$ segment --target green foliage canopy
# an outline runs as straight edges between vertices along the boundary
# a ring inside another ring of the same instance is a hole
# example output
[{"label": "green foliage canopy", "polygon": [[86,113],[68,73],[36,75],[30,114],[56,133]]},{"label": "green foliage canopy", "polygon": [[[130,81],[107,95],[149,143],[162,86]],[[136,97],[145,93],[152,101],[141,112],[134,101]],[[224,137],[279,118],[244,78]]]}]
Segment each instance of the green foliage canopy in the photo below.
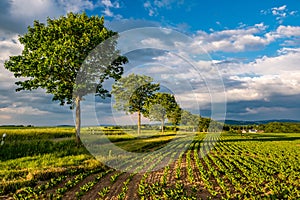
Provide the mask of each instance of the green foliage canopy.
[{"label": "green foliage canopy", "polygon": [[114,84],[112,88],[112,93],[115,97],[116,102],[114,106],[117,110],[121,110],[131,114],[136,112],[140,112],[143,114],[147,115],[148,111],[145,107],[146,102],[150,99],[155,91],[159,90],[160,87],[159,84],[152,83],[154,79],[148,76],[144,75],[131,74],[126,77],[123,77]]},{"label": "green foliage canopy", "polygon": [[145,75],[130,74],[130,75],[121,78],[113,84],[111,93],[114,95],[116,102],[114,106],[117,110],[121,110],[131,114],[137,112],[138,114],[138,133],[140,133],[141,123],[141,114],[147,116],[148,112],[145,106],[147,102],[151,98],[155,91],[160,90],[160,85],[157,83],[153,83],[153,78]]},{"label": "green foliage canopy", "polygon": [[173,110],[177,107],[177,103],[175,99],[174,95],[166,93],[155,93],[146,105],[150,119],[159,121],[163,119],[162,118],[164,119],[171,114]]},{"label": "green foliage canopy", "polygon": [[180,122],[181,120],[181,116],[182,110],[178,104],[173,108],[172,107],[172,111],[168,116],[168,120],[174,125],[174,129],[176,132],[177,126]]},{"label": "green foliage canopy", "polygon": [[145,104],[147,111],[148,109],[147,116],[149,116],[150,120],[155,121],[161,121],[162,125],[161,123],[162,133],[164,130],[164,122],[166,118],[170,118],[173,116],[173,112],[175,112],[178,105],[175,99],[174,95],[166,93],[155,93],[151,98],[151,99]]},{"label": "green foliage canopy", "polygon": [[[61,105],[73,103],[73,90],[75,87],[76,77],[82,65],[89,54],[96,46],[114,36],[118,34],[104,27],[104,18],[96,16],[88,17],[85,13],[81,14],[76,14],[70,13],[66,16],[56,19],[47,18],[47,24],[40,23],[39,21],[34,21],[33,27],[28,27],[28,32],[24,35],[19,37],[19,41],[24,47],[21,55],[15,56],[11,56],[9,60],[5,62],[5,68],[14,73],[15,77],[24,77],[28,79],[16,82],[19,87],[16,91],[25,90],[31,90],[39,88],[46,89],[46,92],[54,95],[53,100],[60,101]],[[98,68],[98,83],[97,91],[99,95],[104,95],[108,92],[102,89],[101,83],[108,77],[119,78],[124,71],[120,65],[128,62],[126,57],[119,56],[114,59],[115,61],[109,65]],[[85,95],[92,92],[89,90],[83,93],[81,89],[80,98]],[[118,53],[112,44],[110,51]]]},{"label": "green foliage canopy", "polygon": [[[68,104],[72,104],[71,108],[76,107],[76,140],[79,145],[80,141],[80,132],[81,116],[80,102],[83,96],[91,93],[95,93],[104,98],[110,94],[106,89],[104,89],[102,83],[108,78],[119,79],[123,73],[123,69],[122,65],[128,62],[127,58],[119,55],[119,51],[115,50],[116,44],[117,32],[114,32],[104,27],[104,18],[96,16],[88,17],[85,13],[79,14],[70,13],[65,16],[55,19],[47,18],[47,24],[40,23],[39,21],[34,21],[33,27],[28,27],[28,32],[23,36],[19,36],[19,41],[24,47],[21,55],[13,56],[4,64],[5,68],[14,73],[14,77],[26,79],[16,82],[19,87],[16,91],[25,90],[31,90],[41,88],[54,95],[52,100],[59,101],[61,105]],[[104,42],[106,45],[98,45]]]}]

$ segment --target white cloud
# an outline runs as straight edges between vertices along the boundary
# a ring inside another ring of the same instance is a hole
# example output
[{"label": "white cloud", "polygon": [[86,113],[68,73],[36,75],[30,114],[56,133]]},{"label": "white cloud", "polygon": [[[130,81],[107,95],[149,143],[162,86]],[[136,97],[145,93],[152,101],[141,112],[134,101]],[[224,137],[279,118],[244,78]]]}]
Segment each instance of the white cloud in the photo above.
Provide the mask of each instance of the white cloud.
[{"label": "white cloud", "polygon": [[282,43],[283,47],[284,45],[291,46],[296,46],[299,44],[300,36],[300,26],[289,26],[279,25],[276,30],[266,33],[265,36],[268,40],[273,42],[274,41],[278,39],[284,39],[284,42]]},{"label": "white cloud", "polygon": [[259,107],[251,108],[247,107],[245,110],[247,112],[243,113],[243,115],[256,114],[265,113],[269,113],[284,112],[288,110],[287,108],[281,107]]},{"label": "white cloud", "polygon": [[97,3],[93,3],[93,1],[89,0],[59,0],[55,1],[51,0],[25,0],[27,1],[19,0],[10,0],[10,8],[9,12],[12,18],[16,20],[20,20],[26,23],[32,23],[33,20],[40,20],[45,21],[47,17],[55,17],[63,15],[67,12],[74,12],[76,13],[85,10],[92,10],[97,7]]},{"label": "white cloud", "polygon": [[[201,109],[209,107],[208,105],[219,103],[224,104],[226,101],[223,84],[215,66],[212,65],[213,61],[207,59],[209,58],[204,56],[203,55],[202,60],[188,62],[191,61],[189,57],[179,56],[171,52],[168,52],[152,58],[149,62],[150,64],[141,66],[141,69],[134,68],[134,73],[141,73],[153,77],[155,82],[159,82],[162,88],[167,88],[171,93],[175,95],[177,101],[183,109],[196,109],[201,105]],[[144,59],[142,63],[148,63]]]},{"label": "white cloud", "polygon": [[[282,25],[278,26],[276,30],[268,32],[266,32],[267,26],[262,23],[253,26],[234,29],[228,30],[217,31],[210,33],[203,31],[198,31],[196,35],[193,36],[193,41],[190,47],[195,50],[193,52],[195,53],[202,48],[208,52],[213,52],[217,51],[226,52],[241,52],[255,50],[259,50],[270,44],[278,39],[283,39],[285,40],[282,45],[289,45],[291,46],[299,44],[300,36],[300,26],[284,26]],[[187,46],[185,43],[185,49]]]},{"label": "white cloud", "polygon": [[[142,40],[141,45],[144,46],[152,46],[157,48],[166,49],[170,49],[170,48],[178,50],[178,55],[199,54],[208,53],[217,51],[222,52],[242,52],[254,50],[258,50],[262,49],[266,46],[273,42],[278,38],[283,37],[279,35],[276,31],[270,32],[266,32],[267,26],[262,23],[247,27],[228,30],[217,31],[210,33],[200,30],[194,35],[190,37],[185,36],[184,42],[181,36],[180,39],[172,38],[177,36],[181,34],[173,34],[174,36],[170,37],[170,35],[163,33],[159,35],[155,35],[155,38],[149,37]],[[148,34],[143,34],[146,36]]]},{"label": "white cloud", "polygon": [[269,57],[265,56],[256,60],[248,65],[249,69],[250,69],[257,73],[262,74],[281,74],[285,72],[298,71],[300,70],[300,64],[299,66],[300,60],[300,49],[298,48],[293,48],[295,49],[289,48],[284,48],[280,51],[279,51],[281,55],[272,57]]},{"label": "white cloud", "polygon": [[21,0],[11,0],[10,2],[11,6],[10,9],[10,13],[11,17],[17,18],[22,20],[23,19],[32,19],[34,16],[37,20],[38,19],[42,17],[46,17],[48,15],[53,15],[53,13],[58,14],[56,13],[61,13],[56,11],[56,6],[54,1],[48,0],[29,0],[25,1]]},{"label": "white cloud", "polygon": [[175,4],[175,2],[178,6],[178,4],[182,4],[184,2],[173,0],[154,0],[154,3],[153,3],[156,7],[161,8],[165,8],[170,9],[172,8],[172,4]]},{"label": "white cloud", "polygon": [[285,18],[289,17],[290,16],[295,16],[297,12],[298,11],[289,11],[289,8],[288,10],[287,5],[281,5],[283,6],[276,7],[270,8],[272,9],[265,10],[261,10],[261,14],[265,15],[269,14],[273,15],[279,24],[282,24]]},{"label": "white cloud", "polygon": [[101,2],[104,6],[109,7],[113,7],[113,5],[111,1],[109,0],[102,0]]},{"label": "white cloud", "polygon": [[42,22],[46,22],[47,17],[53,18],[57,18],[64,15],[68,12],[73,12],[77,13],[86,10],[93,10],[101,6],[99,2],[95,2],[91,0],[25,0],[27,1],[19,0],[2,0],[7,1],[5,5],[7,5],[4,10],[6,11],[5,14],[1,15],[0,24],[0,29],[5,30],[12,32],[23,33],[30,24],[31,26],[34,20],[38,20]]},{"label": "white cloud", "polygon": [[101,2],[105,7],[114,8],[120,8],[121,7],[119,1],[117,0],[113,2],[110,0],[101,0]]},{"label": "white cloud", "polygon": [[184,2],[185,1],[168,0],[154,0],[152,4],[149,0],[146,0],[143,5],[146,11],[148,11],[148,15],[151,16],[157,16],[159,13],[159,9],[172,9],[174,6],[175,5],[179,6],[183,4]]},{"label": "white cloud", "polygon": [[64,8],[64,11],[69,12],[74,12],[76,13],[85,10],[92,10],[96,8],[96,4],[92,3],[94,2],[90,0],[58,0],[58,4]]},{"label": "white cloud", "polygon": [[218,31],[210,33],[207,33],[203,31],[198,31],[194,38],[194,42],[192,45],[193,49],[197,49],[202,48],[209,52],[215,51],[232,52],[239,52],[249,50],[256,50],[261,48],[271,43],[274,39],[274,38],[264,34],[265,30],[268,27],[262,23],[258,24],[253,25],[255,26],[242,28],[227,30]]},{"label": "white cloud", "polygon": [[285,48],[280,49],[277,51],[279,55],[287,54],[290,53],[296,53],[300,52],[300,49],[294,48],[289,48],[283,47]]},{"label": "white cloud", "polygon": [[9,56],[16,55],[20,54],[23,48],[23,47],[18,40],[18,35],[16,34],[9,35],[5,35],[5,34],[0,32],[0,33],[3,37],[2,41],[1,39],[0,42],[0,61],[3,61],[9,58]]},{"label": "white cloud", "polygon": [[36,108],[34,108],[30,106],[20,107],[16,107],[13,103],[13,105],[4,108],[0,108],[0,112],[2,116],[6,116],[18,114],[16,115],[42,115],[49,114],[49,112],[47,111],[43,111]]},{"label": "white cloud", "polygon": [[48,0],[30,0],[26,1],[18,0],[13,0],[9,1],[7,0],[3,0],[7,2],[6,12],[4,16],[1,16],[2,20],[0,20],[1,24],[0,25],[0,30],[4,31],[22,33],[25,31],[28,26],[32,24],[34,20],[38,20],[42,22],[46,21],[47,17],[57,17],[64,14],[63,8],[56,1]]},{"label": "white cloud", "polygon": [[101,12],[106,16],[111,17],[122,18],[122,16],[120,15],[115,15],[113,11],[112,10],[112,9],[116,9],[120,8],[120,4],[119,1],[115,1],[113,2],[110,0],[100,0],[102,1],[98,4],[103,7],[104,7],[104,10]]},{"label": "white cloud", "polygon": [[[274,96],[287,95],[300,95],[300,48],[283,48],[279,50],[277,56],[265,56],[258,58],[251,62],[245,63],[241,61],[229,60],[210,60],[208,56],[206,58],[201,49],[203,48],[211,52],[215,51],[224,52],[239,52],[262,48],[279,38],[296,37],[298,28],[296,27],[281,26],[274,31],[266,33],[266,26],[262,23],[253,26],[236,29],[220,31],[212,33],[208,33],[200,31],[189,40],[183,41],[174,40],[173,44],[165,41],[162,36],[155,38],[150,38],[143,40],[144,45],[152,45],[158,48],[167,49],[166,46],[171,45],[176,46],[177,54],[167,53],[153,58],[151,62],[157,62],[162,67],[148,68],[153,73],[160,74],[163,79],[169,79],[172,84],[170,88],[174,88],[176,92],[187,105],[194,106],[192,97],[196,97],[201,102],[201,106],[210,103],[209,95],[214,95],[214,101],[221,101],[222,87],[222,83],[217,81],[219,71],[223,77],[226,90],[226,94],[228,102],[246,101],[267,101]],[[184,61],[195,59],[193,63],[196,67],[196,71],[190,70],[189,64]],[[182,84],[186,85],[190,84],[193,87],[182,87]],[[218,63],[219,70],[212,63]],[[168,70],[163,66],[168,66],[172,69]],[[178,85],[181,89],[177,89],[177,83],[182,83]],[[199,51],[203,54],[199,58]],[[186,94],[193,91],[193,95]]]},{"label": "white cloud", "polygon": [[257,92],[257,90],[249,88],[250,87],[247,87],[243,88],[236,88],[228,89],[226,90],[227,100],[228,102],[245,101],[251,101],[261,99],[263,98],[263,96],[262,94]]},{"label": "white cloud", "polygon": [[141,44],[144,46],[154,46],[158,49],[167,49],[167,47],[164,42],[164,41],[161,40],[157,38],[152,38],[151,37],[141,40]]},{"label": "white cloud", "polygon": [[[3,40],[0,40],[0,87],[1,85],[0,90],[2,89],[6,90],[6,89],[10,90],[14,90],[15,86],[14,81],[15,83],[15,80],[13,74],[4,68],[4,62],[11,56],[20,54],[23,48],[23,46],[19,43],[17,34],[9,35],[3,34]],[[0,97],[0,102],[4,99]]]},{"label": "white cloud", "polygon": [[261,58],[254,60],[256,61],[244,64],[238,64],[232,65],[236,67],[228,67],[226,75],[223,72],[223,77],[230,81],[235,83],[234,87],[227,88],[227,93],[228,101],[234,101],[267,100],[274,95],[300,95],[300,49],[283,48],[278,56],[270,57],[265,56]]},{"label": "white cloud", "polygon": [[276,33],[280,36],[283,37],[287,37],[300,36],[300,26],[285,26],[281,25],[276,29]]},{"label": "white cloud", "polygon": [[150,16],[154,16],[158,15],[158,13],[157,8],[153,7],[151,3],[149,2],[151,1],[146,1],[143,5],[146,11],[147,10],[148,11],[148,15]]},{"label": "white cloud", "polygon": [[113,12],[108,8],[105,8],[103,12],[102,10],[102,12],[105,16],[112,17],[114,16]]},{"label": "white cloud", "polygon": [[258,77],[231,77],[231,80],[234,80],[238,82],[243,82],[239,87],[237,84],[236,88],[231,88],[227,90],[228,101],[235,101],[248,100],[246,101],[255,100],[264,100],[268,99],[273,95],[293,95],[300,94],[300,88],[299,90],[300,81],[298,77],[300,73],[298,72],[297,76],[289,77],[291,79],[285,79],[288,78],[287,74],[275,75],[265,75]]},{"label": "white cloud", "polygon": [[288,6],[284,5],[280,7],[275,7],[271,9],[277,11],[282,11],[286,10],[287,7]]},{"label": "white cloud", "polygon": [[295,46],[300,46],[300,36],[299,38],[295,38],[290,40],[289,39],[284,41],[282,45],[283,46],[292,46],[297,47]]}]

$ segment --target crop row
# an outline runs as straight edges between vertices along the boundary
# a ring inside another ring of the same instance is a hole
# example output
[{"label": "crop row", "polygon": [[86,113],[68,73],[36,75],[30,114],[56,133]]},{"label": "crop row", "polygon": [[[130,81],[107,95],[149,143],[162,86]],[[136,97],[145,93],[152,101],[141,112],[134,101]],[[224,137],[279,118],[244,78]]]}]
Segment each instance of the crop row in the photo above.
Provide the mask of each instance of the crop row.
[{"label": "crop row", "polygon": [[[169,147],[152,153],[146,153],[141,156],[130,157],[127,161],[119,163],[118,168],[125,171],[116,171],[114,170],[81,172],[67,181],[63,182],[68,177],[62,176],[51,180],[47,183],[34,188],[27,187],[20,193],[14,195],[15,199],[37,199],[45,194],[46,191],[63,183],[62,187],[56,189],[55,194],[47,197],[58,199],[62,198],[66,192],[75,187],[79,188],[76,193],[76,198],[80,199],[99,183],[105,177],[109,178],[110,182],[102,186],[97,192],[99,200],[109,198],[113,195],[118,199],[126,199],[129,192],[131,183],[134,177],[138,174],[143,173],[137,184],[136,190],[137,196],[141,199],[198,199],[202,198],[229,199],[300,199],[300,162],[297,156],[297,147],[286,148],[287,146],[295,143],[276,143],[278,148],[274,148],[274,142],[266,142],[254,141],[248,137],[243,137],[236,135],[222,135],[210,133],[209,137],[203,134],[197,135],[191,143],[190,136],[171,143]],[[85,178],[94,174],[97,174],[94,179],[78,186]],[[118,192],[114,191],[116,185],[120,185]],[[181,151],[173,151],[177,149]]]}]

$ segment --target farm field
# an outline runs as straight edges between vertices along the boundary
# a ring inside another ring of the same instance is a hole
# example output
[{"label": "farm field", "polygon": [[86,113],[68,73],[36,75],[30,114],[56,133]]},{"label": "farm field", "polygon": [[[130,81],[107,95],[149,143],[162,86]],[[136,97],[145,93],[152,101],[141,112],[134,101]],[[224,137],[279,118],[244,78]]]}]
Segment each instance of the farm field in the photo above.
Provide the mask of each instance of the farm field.
[{"label": "farm field", "polygon": [[[147,137],[137,137],[133,134],[128,135],[119,130],[110,130],[105,132],[110,141],[125,150],[139,153],[154,152],[172,141],[170,148],[181,150],[183,146],[186,151],[165,151],[155,154],[146,154],[143,160],[137,159],[134,165],[123,164],[128,172],[119,171],[108,167],[95,159],[83,146],[76,147],[73,128],[0,128],[0,135],[7,132],[7,137],[4,145],[0,146],[0,175],[1,179],[0,190],[0,199],[300,199],[300,161],[298,157],[300,150],[300,133],[249,133],[241,135],[226,133],[197,133],[181,132],[175,133],[167,132],[163,135],[158,133]],[[164,167],[153,171],[162,162]],[[176,139],[176,135],[183,139]],[[105,143],[98,144],[105,147]],[[192,135],[193,140],[188,142]]]}]

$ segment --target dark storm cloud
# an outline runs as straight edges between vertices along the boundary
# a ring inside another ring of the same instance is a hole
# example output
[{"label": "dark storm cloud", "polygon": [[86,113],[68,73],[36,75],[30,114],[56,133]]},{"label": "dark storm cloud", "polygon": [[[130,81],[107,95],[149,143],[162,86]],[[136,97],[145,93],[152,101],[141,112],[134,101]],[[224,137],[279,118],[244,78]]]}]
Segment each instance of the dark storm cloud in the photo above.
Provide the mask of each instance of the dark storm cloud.
[{"label": "dark storm cloud", "polygon": [[241,119],[248,120],[271,119],[300,119],[300,95],[274,95],[270,97],[270,100],[241,101],[237,102],[227,102],[227,119]]},{"label": "dark storm cloud", "polygon": [[26,28],[27,28],[26,25],[24,27],[24,23],[21,19],[21,21],[15,20],[15,18],[13,18],[10,12],[11,5],[11,1],[9,0],[1,0],[0,3],[0,30],[4,31],[5,32],[21,33],[25,32]]}]

